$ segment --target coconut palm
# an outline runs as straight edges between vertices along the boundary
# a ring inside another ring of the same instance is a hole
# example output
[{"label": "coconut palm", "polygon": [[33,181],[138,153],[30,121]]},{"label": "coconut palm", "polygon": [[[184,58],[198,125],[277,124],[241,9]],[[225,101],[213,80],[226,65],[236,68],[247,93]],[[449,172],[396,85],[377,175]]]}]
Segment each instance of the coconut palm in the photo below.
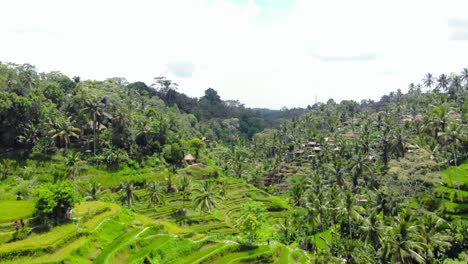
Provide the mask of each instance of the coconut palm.
[{"label": "coconut palm", "polygon": [[434,78],[432,74],[431,73],[427,73],[423,79],[422,81],[424,86],[426,86],[424,87],[431,89],[434,84]]},{"label": "coconut palm", "polygon": [[421,225],[419,227],[419,232],[424,250],[424,258],[428,264],[434,262],[434,254],[436,249],[441,249],[448,248],[452,245],[450,243],[451,237],[444,232],[449,229],[446,221],[434,214],[431,213],[424,216],[421,221]]},{"label": "coconut palm", "polygon": [[86,100],[85,105],[84,111],[87,112],[92,120],[93,138],[93,154],[96,155],[97,138],[96,134],[98,118],[103,115],[105,114],[104,109],[104,105],[101,100],[95,97]]},{"label": "coconut palm", "polygon": [[177,182],[176,175],[172,173],[169,173],[165,179],[166,187],[166,191],[167,193],[176,192],[177,190]]},{"label": "coconut palm", "polygon": [[380,215],[373,211],[368,217],[364,218],[360,227],[361,235],[366,245],[372,246],[377,253],[382,245],[382,236],[384,236],[385,229],[385,225],[384,225]]},{"label": "coconut palm", "polygon": [[392,142],[391,149],[393,153],[397,155],[397,157],[399,157],[404,158],[406,151],[406,147],[409,140],[407,130],[400,126],[393,130],[392,131]]},{"label": "coconut palm", "polygon": [[442,89],[443,91],[447,91],[447,89],[449,85],[449,79],[446,74],[441,74],[437,79],[437,84],[436,88],[438,89]]},{"label": "coconut palm", "polygon": [[99,183],[95,181],[91,182],[86,190],[84,190],[84,200],[90,201],[88,200],[94,201],[98,200],[100,196],[104,191],[104,190],[100,183]]},{"label": "coconut palm", "polygon": [[12,175],[15,170],[16,162],[16,161],[9,159],[2,159],[0,163],[0,179],[4,180],[8,178],[11,174]]},{"label": "coconut palm", "polygon": [[352,160],[350,169],[352,177],[352,184],[353,188],[356,188],[358,184],[358,180],[363,177],[365,171],[372,173],[372,170],[370,166],[370,162],[368,157],[364,155],[360,150],[356,155],[354,155]]},{"label": "coconut palm", "polygon": [[187,176],[182,176],[179,180],[179,186],[178,190],[181,194],[183,199],[184,204],[186,200],[187,200],[191,193],[192,189],[192,183],[191,179]]},{"label": "coconut palm", "polygon": [[352,231],[351,224],[353,220],[357,222],[361,222],[362,218],[362,217],[359,212],[361,208],[355,204],[355,198],[352,192],[348,191],[345,191],[342,195],[342,203],[339,208],[338,210],[341,211],[341,215],[344,215],[346,218],[348,226],[348,231],[349,239],[352,239],[353,236]]},{"label": "coconut palm", "polygon": [[445,147],[448,154],[448,146],[450,145],[455,167],[456,172],[456,176],[458,179],[458,190],[460,194],[460,183],[461,179],[459,178],[458,171],[458,158],[457,151],[458,153],[458,148],[462,143],[467,141],[467,136],[466,127],[462,124],[458,124],[458,122],[451,122],[446,128],[444,132],[439,132],[439,136],[443,138]]},{"label": "coconut palm", "polygon": [[32,145],[39,139],[38,134],[39,136],[39,131],[38,127],[31,122],[28,122],[23,128],[21,133],[18,137],[18,141],[27,145]]},{"label": "coconut palm", "polygon": [[468,83],[468,68],[464,68],[461,73],[460,75],[463,82],[464,80],[465,84],[466,86]]},{"label": "coconut palm", "polygon": [[70,139],[73,137],[77,138],[80,136],[77,134],[80,130],[78,128],[74,127],[70,117],[66,118],[59,118],[58,122],[54,124],[52,124],[53,128],[48,133],[52,135],[52,138],[59,138],[59,139],[64,141],[65,143],[65,148],[68,149],[68,145],[70,144]]},{"label": "coconut palm", "polygon": [[78,176],[85,169],[86,163],[86,162],[81,159],[81,156],[79,152],[69,152],[65,157],[65,164],[67,167],[68,176],[74,181],[77,175]]},{"label": "coconut palm", "polygon": [[149,205],[147,206],[156,205],[161,205],[165,203],[164,188],[162,184],[160,182],[154,181],[155,182],[150,182],[146,184],[146,191],[147,195],[149,198]]},{"label": "coconut palm", "polygon": [[119,193],[121,193],[121,198],[120,198],[122,203],[126,203],[130,209],[135,201],[135,200],[139,200],[139,197],[134,193],[135,189],[135,188],[132,182],[126,182],[122,183],[119,189]]},{"label": "coconut palm", "polygon": [[221,207],[217,200],[221,200],[222,198],[215,189],[215,185],[210,181],[204,181],[201,185],[194,189],[193,203],[195,208],[201,212],[203,219],[203,233],[205,228],[205,219],[206,213],[211,211],[212,209]]},{"label": "coconut palm", "polygon": [[422,253],[424,250],[423,245],[420,241],[420,237],[418,237],[418,226],[412,224],[403,217],[397,216],[394,222],[391,230],[385,238],[385,250],[384,248],[385,256],[383,257],[390,259],[392,263],[400,263],[404,264],[409,263],[424,263],[425,261]]}]

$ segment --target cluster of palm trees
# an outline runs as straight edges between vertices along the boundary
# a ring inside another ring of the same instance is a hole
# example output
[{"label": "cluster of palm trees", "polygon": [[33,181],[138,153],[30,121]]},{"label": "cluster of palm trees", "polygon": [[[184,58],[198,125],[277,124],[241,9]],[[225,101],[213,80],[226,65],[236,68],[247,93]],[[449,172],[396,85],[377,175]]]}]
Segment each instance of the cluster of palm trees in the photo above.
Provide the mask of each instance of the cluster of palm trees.
[{"label": "cluster of palm trees", "polygon": [[[262,164],[267,172],[281,175],[282,167],[299,166],[302,175],[296,177],[285,191],[296,210],[278,227],[282,242],[289,243],[296,241],[304,248],[317,251],[317,240],[323,232],[332,232],[332,240],[323,239],[329,246],[329,251],[323,252],[324,256],[344,258],[353,263],[386,263],[390,262],[409,263],[421,263],[430,262],[467,241],[454,239],[459,222],[449,223],[442,218],[448,216],[442,212],[444,202],[432,195],[440,181],[436,172],[452,165],[456,166],[467,157],[468,143],[468,132],[463,107],[467,95],[468,79],[468,70],[464,69],[460,75],[442,75],[437,79],[428,73],[422,83],[433,90],[423,93],[418,85],[405,94],[398,91],[378,103],[368,101],[360,104],[349,102],[338,104],[329,103],[316,105],[304,117],[286,122],[277,130],[263,132],[255,136],[253,144],[244,146],[252,153],[247,162]],[[288,158],[288,153],[304,147],[300,145],[311,140],[322,143],[319,154],[299,156],[300,164]],[[436,214],[423,208],[416,210],[409,205],[427,199],[443,205]],[[457,187],[460,194],[461,175],[457,173]],[[463,200],[462,194],[457,198]]]},{"label": "cluster of palm trees", "polygon": [[[452,248],[452,243],[463,243],[454,238],[458,235],[455,227],[434,213],[411,209],[395,209],[399,205],[393,201],[391,195],[386,195],[382,192],[376,193],[371,193],[364,199],[362,194],[355,194],[349,189],[328,184],[329,178],[323,179],[318,174],[306,181],[295,211],[286,219],[286,223],[277,226],[279,239],[286,244],[297,240],[302,248],[312,250],[318,258],[329,259],[344,259],[349,263],[430,263]],[[319,250],[317,246],[320,239],[327,244],[327,250]],[[326,239],[323,234],[330,232],[330,238]]]},{"label": "cluster of palm trees", "polygon": [[[422,80],[423,86],[431,90],[434,86],[434,91],[438,92],[442,91],[451,94],[454,92],[448,90],[450,89],[459,90],[468,88],[468,69],[464,68],[460,74],[453,74],[449,76],[445,74],[441,74],[436,78],[431,73],[427,73]],[[416,85],[417,88],[420,88],[420,85]]]},{"label": "cluster of palm trees", "polygon": [[[212,180],[205,180],[195,185],[188,176],[181,176],[177,183],[178,186],[177,191],[180,195],[182,199],[182,208],[185,208],[185,202],[191,198],[192,208],[200,212],[203,219],[203,231],[204,229],[206,215],[214,209],[221,207],[220,202],[223,198],[218,187],[219,183]],[[132,208],[135,202],[142,200],[148,203],[148,207],[152,207],[157,211],[159,206],[165,205],[165,196],[174,190],[173,188],[167,189],[167,178],[165,183],[158,181],[151,181],[145,184],[141,195],[134,192],[138,189],[133,182],[129,181],[122,183],[118,190],[121,202],[129,208]],[[85,192],[85,196],[93,200],[97,200],[104,191],[99,184],[91,183],[89,188]]]}]

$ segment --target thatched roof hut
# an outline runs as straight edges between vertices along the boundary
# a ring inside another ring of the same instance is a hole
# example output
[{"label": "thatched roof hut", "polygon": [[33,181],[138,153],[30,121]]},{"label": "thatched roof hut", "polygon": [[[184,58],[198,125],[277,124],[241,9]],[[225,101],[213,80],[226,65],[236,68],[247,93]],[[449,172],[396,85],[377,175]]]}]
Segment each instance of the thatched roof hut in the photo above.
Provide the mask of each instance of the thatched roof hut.
[{"label": "thatched roof hut", "polygon": [[189,153],[190,154],[188,154],[184,157],[184,161],[191,162],[195,161],[196,159],[193,155]]}]

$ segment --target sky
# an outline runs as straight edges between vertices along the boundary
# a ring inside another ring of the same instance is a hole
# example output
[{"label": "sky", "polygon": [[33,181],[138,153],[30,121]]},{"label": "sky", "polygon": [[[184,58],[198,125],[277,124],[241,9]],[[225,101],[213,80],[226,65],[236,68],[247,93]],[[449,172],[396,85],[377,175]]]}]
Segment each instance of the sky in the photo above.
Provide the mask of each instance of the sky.
[{"label": "sky", "polygon": [[336,101],[369,99],[378,100],[382,95],[398,89],[406,90],[410,82],[419,83],[427,72],[435,74],[459,72],[468,65],[468,1],[462,0],[433,1],[429,0],[394,1],[364,0],[183,0],[148,1],[138,0],[125,1],[113,0],[1,0],[0,29],[0,61],[33,64],[41,71],[60,71],[69,76],[101,80],[112,77],[125,77],[129,82],[142,81],[150,85],[154,77],[164,76],[179,84],[179,91],[193,97],[200,97],[209,86],[218,91],[222,98],[238,100],[250,107],[283,108],[304,107],[317,101],[326,102],[330,97]]}]

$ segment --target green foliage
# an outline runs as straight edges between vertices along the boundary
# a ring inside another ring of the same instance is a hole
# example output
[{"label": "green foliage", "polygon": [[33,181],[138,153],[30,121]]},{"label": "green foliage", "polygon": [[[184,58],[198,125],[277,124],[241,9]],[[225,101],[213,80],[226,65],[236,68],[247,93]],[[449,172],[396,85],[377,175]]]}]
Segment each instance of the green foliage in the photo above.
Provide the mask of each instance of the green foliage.
[{"label": "green foliage", "polygon": [[67,209],[71,209],[77,204],[79,200],[75,192],[75,188],[73,182],[69,181],[62,181],[55,184],[46,184],[40,187],[37,194],[38,198],[35,206],[39,217],[44,220],[52,219],[55,220],[61,220],[65,219],[65,213]]},{"label": "green foliage", "polygon": [[184,158],[184,152],[182,147],[178,143],[174,143],[170,145],[167,145],[164,150],[164,157],[166,160],[167,161],[173,164],[179,164],[181,163],[183,158]]},{"label": "green foliage", "polygon": [[272,201],[271,202],[269,206],[268,205],[268,210],[271,211],[280,211],[287,210],[289,207],[287,203],[283,200],[279,198],[274,198],[270,200]]},{"label": "green foliage", "polygon": [[5,180],[6,179],[13,174],[14,168],[16,164],[17,163],[13,160],[9,159],[3,159],[0,163],[0,172],[1,180]]},{"label": "green foliage", "polygon": [[18,201],[0,200],[0,207],[2,210],[2,214],[0,214],[0,223],[8,222],[12,222],[16,220],[22,219],[26,219],[34,215],[35,210],[33,201]]}]

